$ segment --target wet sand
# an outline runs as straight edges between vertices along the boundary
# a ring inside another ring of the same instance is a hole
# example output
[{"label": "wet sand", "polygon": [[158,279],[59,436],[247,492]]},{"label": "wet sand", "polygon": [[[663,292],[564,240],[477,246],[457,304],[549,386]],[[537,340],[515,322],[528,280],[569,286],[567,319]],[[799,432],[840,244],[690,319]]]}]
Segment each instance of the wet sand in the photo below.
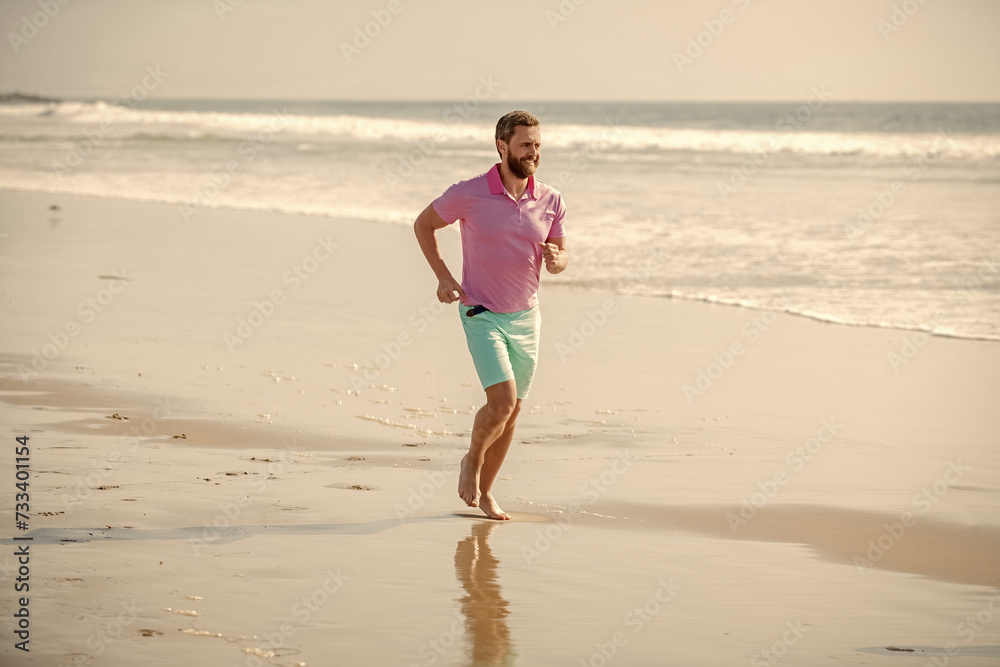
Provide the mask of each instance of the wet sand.
[{"label": "wet sand", "polygon": [[[542,281],[543,345],[539,370],[495,492],[514,522],[491,522],[463,505],[456,495],[457,467],[481,393],[454,310],[434,303],[434,284],[409,228],[261,212],[206,210],[188,225],[174,206],[1,191],[0,404],[6,429],[8,484],[0,514],[14,527],[14,438],[28,434],[31,449],[30,528],[16,536],[31,537],[30,654],[14,649],[16,554],[12,527],[0,539],[5,664],[165,665],[490,664],[551,665],[925,665],[994,665],[1000,663],[1000,419],[1000,345],[882,329],[853,328],[717,305],[574,290]],[[457,234],[443,233],[442,250],[456,272],[461,254]]]}]

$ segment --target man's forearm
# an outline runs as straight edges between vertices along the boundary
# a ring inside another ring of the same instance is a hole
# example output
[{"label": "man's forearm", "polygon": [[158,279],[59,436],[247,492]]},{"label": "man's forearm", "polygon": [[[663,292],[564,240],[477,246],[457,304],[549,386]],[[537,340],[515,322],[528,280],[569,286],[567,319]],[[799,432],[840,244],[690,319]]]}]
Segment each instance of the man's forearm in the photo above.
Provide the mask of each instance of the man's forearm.
[{"label": "man's forearm", "polygon": [[418,243],[430,267],[438,279],[440,280],[453,276],[444,261],[438,245],[435,230],[427,228],[417,223],[414,228]]}]

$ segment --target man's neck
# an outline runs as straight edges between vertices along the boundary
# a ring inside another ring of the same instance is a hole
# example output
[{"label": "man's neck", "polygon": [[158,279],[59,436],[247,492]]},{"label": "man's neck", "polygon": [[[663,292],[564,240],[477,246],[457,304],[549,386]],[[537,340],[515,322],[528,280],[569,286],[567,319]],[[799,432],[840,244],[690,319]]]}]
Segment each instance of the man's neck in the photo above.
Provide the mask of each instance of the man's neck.
[{"label": "man's neck", "polygon": [[521,179],[514,175],[503,161],[500,161],[499,171],[502,182],[507,191],[515,200],[519,200],[528,186],[529,178]]}]

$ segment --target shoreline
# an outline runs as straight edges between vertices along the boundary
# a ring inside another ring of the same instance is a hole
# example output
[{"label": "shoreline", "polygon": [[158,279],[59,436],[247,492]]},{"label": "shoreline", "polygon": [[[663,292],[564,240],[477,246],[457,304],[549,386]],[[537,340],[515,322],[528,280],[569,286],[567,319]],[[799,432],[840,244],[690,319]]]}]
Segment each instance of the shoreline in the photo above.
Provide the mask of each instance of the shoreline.
[{"label": "shoreline", "polygon": [[[786,314],[811,320],[816,322],[840,326],[892,330],[962,340],[980,341],[1000,343],[1000,335],[973,334],[953,331],[936,331],[923,325],[917,326],[887,323],[858,322],[850,321],[838,316],[812,312],[807,309],[779,308],[747,302],[743,299],[718,297],[714,295],[702,295],[667,292],[636,294],[627,290],[621,291],[605,287],[595,287],[559,282],[558,287],[567,289],[610,294],[616,296],[638,296],[652,298],[672,299],[738,308],[759,312]],[[152,199],[135,199],[118,196],[68,193],[60,191],[30,190],[0,187],[0,192],[85,198],[178,207],[191,206],[204,206],[203,210],[212,210],[295,217],[299,216],[328,219],[336,224],[384,224],[409,227],[413,221],[366,220],[333,215],[327,212],[293,211],[283,209],[201,205],[188,201],[171,201]],[[991,274],[997,270],[994,265]]]}]

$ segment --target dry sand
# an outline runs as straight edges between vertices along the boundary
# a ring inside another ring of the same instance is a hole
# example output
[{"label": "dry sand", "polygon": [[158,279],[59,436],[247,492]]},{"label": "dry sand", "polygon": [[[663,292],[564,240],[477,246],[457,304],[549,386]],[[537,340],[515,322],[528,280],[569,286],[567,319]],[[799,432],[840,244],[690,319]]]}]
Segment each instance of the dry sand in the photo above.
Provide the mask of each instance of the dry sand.
[{"label": "dry sand", "polygon": [[[205,210],[187,225],[174,206],[0,191],[0,359],[5,461],[0,568],[3,665],[741,665],[1000,665],[1000,344],[854,328],[718,305],[575,290],[542,280],[543,342],[541,364],[495,493],[516,520],[500,524],[478,516],[456,498],[457,466],[481,394],[454,309],[435,305],[433,279],[408,228],[260,212]],[[30,530],[15,531],[15,437],[30,436]],[[30,598],[30,654],[17,650],[13,628],[21,594]],[[16,594],[17,548],[30,543],[30,592]],[[454,272],[460,268],[458,235],[447,231],[441,243]]]}]

